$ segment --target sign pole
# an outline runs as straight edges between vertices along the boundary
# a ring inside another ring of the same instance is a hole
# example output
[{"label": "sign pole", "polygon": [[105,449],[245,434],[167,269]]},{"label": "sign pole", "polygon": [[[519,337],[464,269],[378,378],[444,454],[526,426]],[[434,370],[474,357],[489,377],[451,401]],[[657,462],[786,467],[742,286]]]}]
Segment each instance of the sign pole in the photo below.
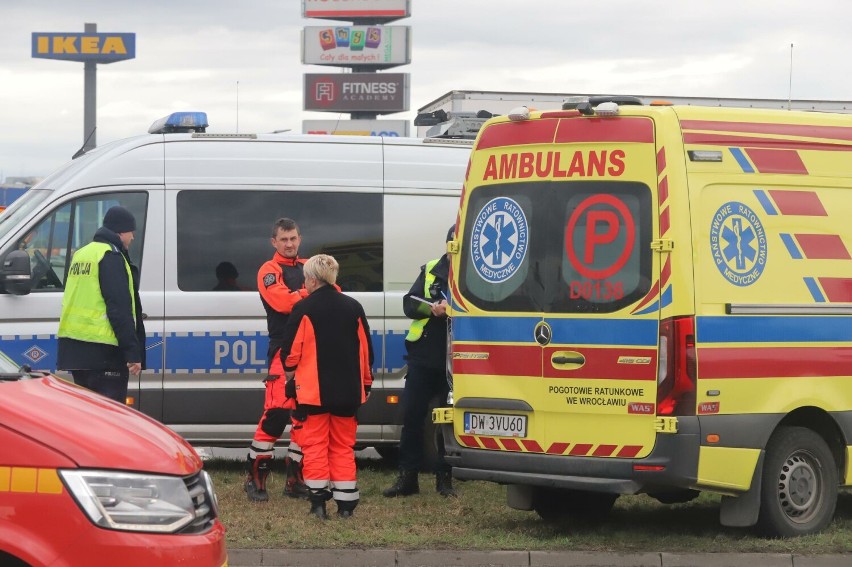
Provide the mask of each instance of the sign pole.
[{"label": "sign pole", "polygon": [[[96,86],[97,70],[97,63],[94,61],[86,61],[84,64],[84,125],[83,150],[86,151],[93,149],[97,146],[96,139],[96,106],[97,90]],[[84,33],[93,35],[97,33],[97,23],[84,23]]]}]

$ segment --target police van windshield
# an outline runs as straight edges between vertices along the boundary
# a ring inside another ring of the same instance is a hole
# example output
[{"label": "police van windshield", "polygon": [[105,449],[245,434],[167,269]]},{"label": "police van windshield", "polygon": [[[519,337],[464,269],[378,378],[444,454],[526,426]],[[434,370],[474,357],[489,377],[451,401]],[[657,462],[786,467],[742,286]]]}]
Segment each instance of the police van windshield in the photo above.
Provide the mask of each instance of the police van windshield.
[{"label": "police van windshield", "polygon": [[46,199],[51,195],[52,190],[38,190],[30,189],[17,199],[5,210],[0,215],[0,241],[3,241],[6,235],[23,220],[28,218],[33,211]]},{"label": "police van windshield", "polygon": [[583,181],[549,181],[492,185],[473,191],[468,204],[460,279],[461,293],[479,308],[491,311],[549,312],[553,313],[612,312],[638,301],[650,290],[652,259],[650,245],[652,224],[651,192],[647,185],[635,182]]}]

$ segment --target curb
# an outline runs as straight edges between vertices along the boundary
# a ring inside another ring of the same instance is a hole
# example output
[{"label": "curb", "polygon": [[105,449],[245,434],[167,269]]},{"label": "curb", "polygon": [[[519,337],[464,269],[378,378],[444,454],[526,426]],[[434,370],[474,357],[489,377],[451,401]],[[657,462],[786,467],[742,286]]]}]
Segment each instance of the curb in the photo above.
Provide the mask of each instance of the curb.
[{"label": "curb", "polygon": [[691,553],[645,552],[632,553],[565,551],[503,551],[347,549],[329,550],[297,549],[293,550],[273,549],[231,549],[229,553],[229,567],[338,567],[481,567],[848,567],[852,562],[852,554],[817,555],[810,556],[764,553]]}]

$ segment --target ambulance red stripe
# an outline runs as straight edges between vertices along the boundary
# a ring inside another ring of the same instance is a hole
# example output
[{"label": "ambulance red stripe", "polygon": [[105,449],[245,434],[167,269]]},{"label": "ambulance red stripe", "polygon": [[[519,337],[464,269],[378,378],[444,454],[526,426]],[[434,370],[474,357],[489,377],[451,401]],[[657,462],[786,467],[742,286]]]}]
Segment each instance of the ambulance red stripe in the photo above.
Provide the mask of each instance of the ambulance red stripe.
[{"label": "ambulance red stripe", "polygon": [[684,144],[701,145],[712,145],[732,147],[768,148],[802,150],[817,150],[852,151],[852,145],[827,142],[816,142],[800,140],[794,140],[775,138],[761,138],[749,136],[740,136],[725,134],[699,133],[683,133]]},{"label": "ambulance red stripe", "polygon": [[[537,344],[523,345],[484,345],[454,344],[453,372],[460,374],[479,374],[503,376],[541,376],[541,348]],[[480,356],[483,358],[456,358],[457,355]]]},{"label": "ambulance red stripe", "polygon": [[556,132],[555,143],[564,143],[605,142],[616,143],[620,142],[629,143],[654,143],[653,123],[648,118],[626,117],[620,118],[601,118],[561,120]]},{"label": "ambulance red stripe", "polygon": [[642,450],[642,446],[633,446],[629,445],[623,447],[616,455],[616,457],[631,458],[635,456]]},{"label": "ambulance red stripe", "polygon": [[652,300],[659,294],[660,286],[660,281],[655,281],[647,295],[643,298],[640,302],[630,313],[634,313],[639,310],[646,305]]},{"label": "ambulance red stripe", "polygon": [[764,134],[781,135],[852,141],[852,127],[824,126],[788,124],[776,124],[741,122],[730,122],[695,120],[684,120],[680,122],[682,130],[702,130]]},{"label": "ambulance red stripe", "polygon": [[667,177],[663,177],[659,182],[658,195],[658,202],[661,207],[668,197],[668,184]]},{"label": "ambulance red stripe", "polygon": [[503,444],[504,448],[510,451],[522,451],[522,450],[517,440],[509,438],[500,439],[502,444]]},{"label": "ambulance red stripe", "polygon": [[661,236],[665,236],[670,227],[670,215],[669,208],[667,207],[660,213],[660,232]]},{"label": "ambulance red stripe", "polygon": [[[494,376],[520,377],[527,376],[542,376],[550,378],[603,379],[636,380],[656,380],[656,349],[629,348],[623,347],[601,348],[589,347],[571,348],[586,356],[586,363],[580,368],[570,370],[556,369],[550,359],[555,353],[566,350],[565,346],[548,346],[543,349],[537,345],[454,344],[453,374],[463,375],[476,374]],[[619,357],[634,359],[634,363],[619,363]],[[636,363],[635,359],[647,359],[647,363]],[[475,358],[455,358],[467,355]],[[542,370],[542,355],[545,359]]]},{"label": "ambulance red stripe", "polygon": [[698,372],[701,379],[754,378],[781,378],[827,376],[849,376],[849,361],[852,357],[852,347],[831,346],[827,347],[762,347],[754,344],[738,348],[698,348]]},{"label": "ambulance red stripe", "polygon": [[793,150],[761,149],[755,148],[746,148],[745,151],[752,162],[760,173],[800,174],[804,175],[808,174],[808,170],[801,159],[797,151]]},{"label": "ambulance red stripe", "polygon": [[852,302],[852,278],[819,277],[818,280],[830,302]]},{"label": "ambulance red stripe", "polygon": [[592,452],[592,456],[599,457],[607,457],[612,455],[617,447],[616,445],[600,445]]},{"label": "ambulance red stripe", "polygon": [[569,452],[568,454],[571,456],[583,456],[588,455],[591,450],[593,446],[592,444],[575,444]]},{"label": "ambulance red stripe", "polygon": [[[657,380],[657,353],[656,348],[647,349],[618,347],[608,348],[581,347],[570,349],[581,353],[585,358],[585,363],[582,367],[571,370],[556,369],[551,362],[551,358],[556,352],[565,351],[566,347],[550,345],[544,349],[544,360],[543,377],[548,378],[559,378],[608,380],[612,379],[625,380],[648,381]],[[647,359],[647,363],[640,364],[634,361],[642,358]],[[633,363],[623,363],[628,358],[633,359]],[[618,363],[621,356],[622,363]]]},{"label": "ambulance red stripe", "polygon": [[666,161],[665,148],[663,147],[658,151],[656,159],[657,171],[658,175],[662,173],[666,166]]},{"label": "ambulance red stripe", "polygon": [[496,124],[483,131],[477,144],[477,150],[531,144],[552,144],[558,120],[541,120],[529,122],[511,122]]},{"label": "ambulance red stripe", "polygon": [[782,215],[817,216],[828,216],[816,192],[810,191],[804,191],[770,190],[769,193]]},{"label": "ambulance red stripe", "polygon": [[846,260],[850,259],[850,254],[839,235],[821,234],[796,234],[795,237],[803,252],[807,259],[837,259]]},{"label": "ambulance red stripe", "polygon": [[[483,448],[489,450],[504,450],[537,453],[545,453],[553,455],[564,455],[566,450],[572,444],[564,442],[553,442],[545,452],[537,441],[529,439],[522,439],[519,444],[517,440],[510,438],[497,438],[485,436],[460,435],[459,439],[463,445],[474,448]],[[584,456],[633,458],[644,448],[642,446],[628,445],[624,446],[616,453],[617,445],[597,445],[590,443],[575,443],[567,456]]]}]

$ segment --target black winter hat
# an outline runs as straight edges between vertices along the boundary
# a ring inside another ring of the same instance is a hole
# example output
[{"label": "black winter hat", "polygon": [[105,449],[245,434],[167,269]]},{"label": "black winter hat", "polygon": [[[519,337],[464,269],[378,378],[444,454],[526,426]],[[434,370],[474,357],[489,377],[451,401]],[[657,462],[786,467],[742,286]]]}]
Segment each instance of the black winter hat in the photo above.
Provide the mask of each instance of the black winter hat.
[{"label": "black winter hat", "polygon": [[106,213],[103,220],[103,226],[108,229],[116,233],[124,233],[136,231],[136,222],[132,213],[127,209],[121,206],[112,206]]},{"label": "black winter hat", "polygon": [[452,225],[449,229],[446,238],[446,242],[452,241],[454,236],[455,230],[455,225]]}]

